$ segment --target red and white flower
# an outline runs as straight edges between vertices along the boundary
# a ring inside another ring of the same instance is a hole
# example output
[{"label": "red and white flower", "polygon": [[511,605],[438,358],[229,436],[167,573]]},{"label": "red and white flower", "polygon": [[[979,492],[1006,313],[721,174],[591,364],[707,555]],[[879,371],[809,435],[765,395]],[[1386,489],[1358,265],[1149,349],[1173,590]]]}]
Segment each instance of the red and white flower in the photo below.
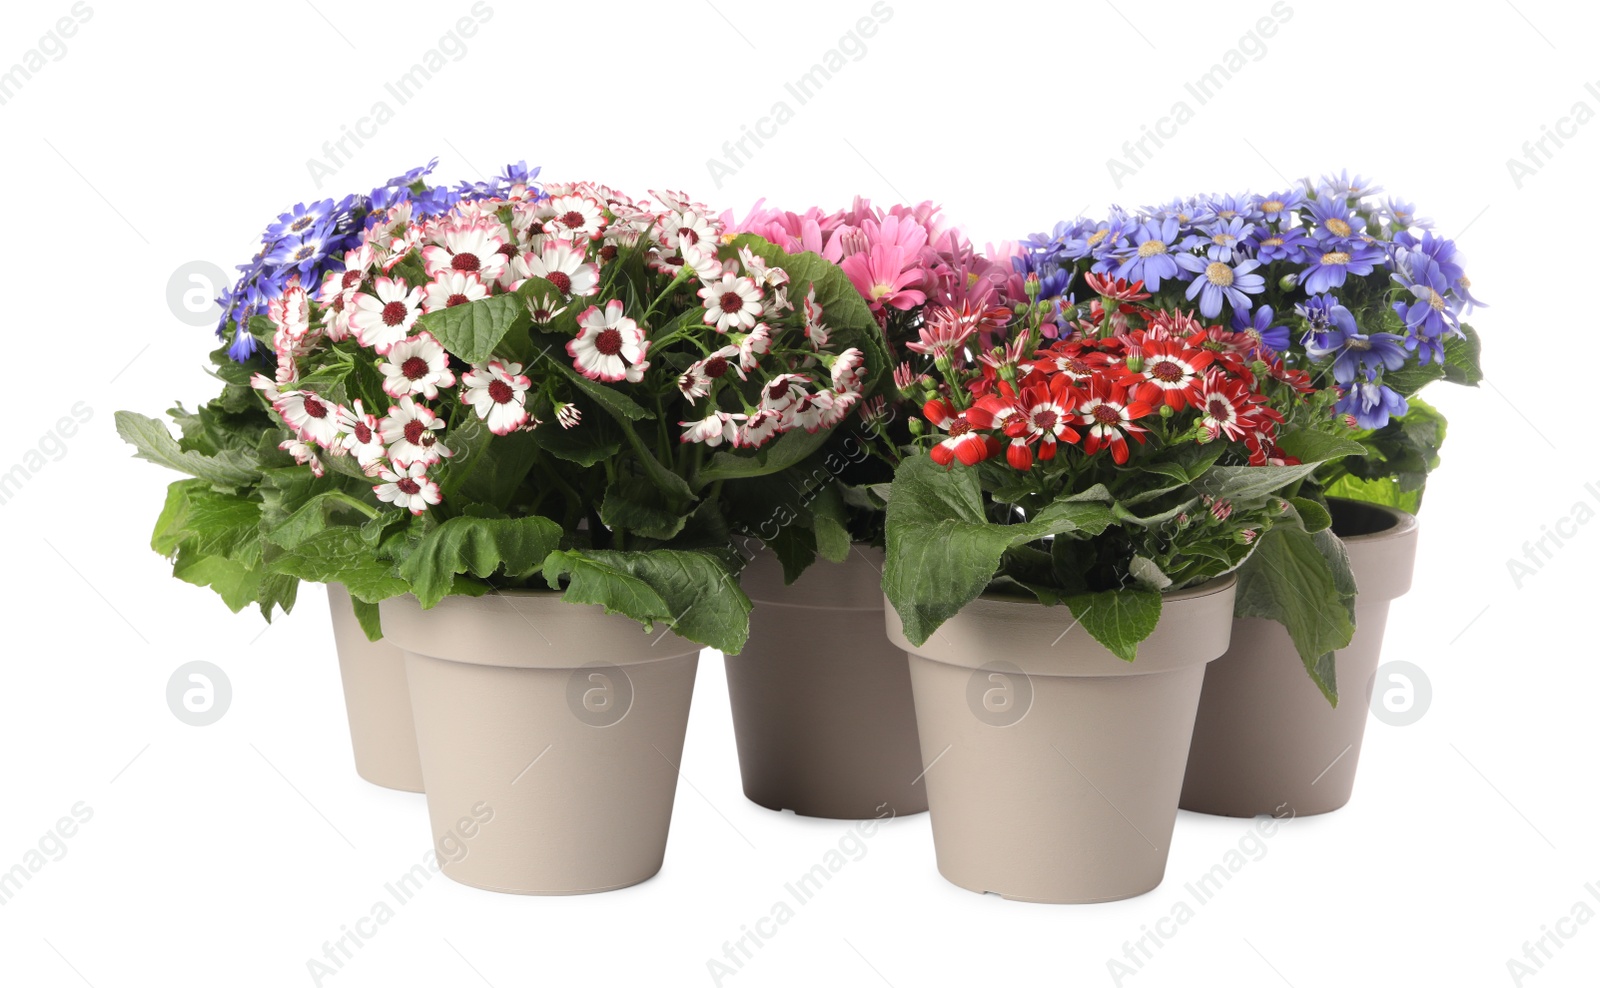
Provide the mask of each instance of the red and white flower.
[{"label": "red and white flower", "polygon": [[1201,424],[1209,438],[1225,437],[1230,440],[1242,440],[1253,431],[1253,425],[1249,420],[1251,394],[1242,382],[1228,377],[1225,373],[1214,370],[1205,375],[1204,380],[1196,384],[1189,398],[1202,413]]},{"label": "red and white flower", "polygon": [[438,433],[445,428],[446,421],[407,395],[390,408],[380,424],[380,436],[388,448],[388,456],[393,463],[403,468],[418,464],[428,466],[454,454],[439,441]]},{"label": "red and white flower", "polygon": [[526,406],[526,396],[531,384],[530,378],[522,374],[523,366],[519,363],[494,360],[482,367],[476,367],[464,374],[462,380],[464,387],[462,401],[472,406],[480,419],[486,422],[491,432],[497,435],[505,435],[524,427],[533,416]]},{"label": "red and white flower", "polygon": [[414,515],[424,514],[429,506],[440,504],[441,496],[438,485],[426,476],[426,464],[417,462],[399,471],[384,469],[378,474],[382,482],[372,488],[379,500],[409,510]]},{"label": "red and white flower", "polygon": [[498,279],[508,259],[500,250],[506,241],[503,235],[487,225],[474,225],[465,227],[441,227],[433,231],[434,242],[422,249],[424,265],[429,277],[437,279],[447,270],[477,274],[486,285]]},{"label": "red and white flower", "polygon": [[762,292],[752,279],[725,273],[718,281],[705,283],[697,293],[703,299],[706,310],[704,322],[725,333],[731,330],[747,331],[754,326],[763,309]]},{"label": "red and white flower", "polygon": [[339,409],[336,405],[309,391],[292,390],[283,392],[273,404],[274,409],[300,440],[324,447],[333,446],[338,436]]},{"label": "red and white flower", "polygon": [[698,442],[714,448],[724,442],[735,446],[739,437],[739,421],[745,417],[721,411],[714,411],[704,419],[678,422],[685,429],[680,438],[681,443]]},{"label": "red and white flower", "polygon": [[423,311],[429,313],[446,308],[469,303],[487,297],[489,292],[477,273],[448,270],[443,272],[427,284],[422,302]]},{"label": "red and white flower", "polygon": [[381,439],[380,424],[376,417],[366,412],[360,399],[355,399],[350,408],[341,408],[338,424],[342,435],[336,448],[353,456],[360,467],[370,475],[375,473],[387,456],[387,451]]},{"label": "red and white flower", "polygon": [[760,402],[760,408],[773,410],[786,415],[808,394],[807,386],[810,382],[803,376],[791,373],[784,373],[776,376],[763,385]]},{"label": "red and white flower", "polygon": [[587,196],[575,195],[554,196],[542,205],[542,212],[547,217],[544,221],[544,232],[549,236],[571,241],[600,239],[607,223],[599,204]]},{"label": "red and white flower", "polygon": [[764,325],[757,325],[738,342],[739,365],[744,372],[758,368],[762,356],[770,352],[771,338],[770,330]]},{"label": "red and white flower", "polygon": [[404,279],[378,276],[374,281],[371,293],[362,292],[356,295],[350,325],[362,345],[384,355],[396,343],[405,339],[421,314],[422,288],[408,289]]},{"label": "red and white flower", "polygon": [[550,282],[558,291],[566,295],[582,297],[592,296],[598,292],[599,280],[599,269],[597,265],[587,262],[582,248],[563,240],[549,240],[538,253],[527,252],[514,259],[512,267],[519,278],[538,277]]},{"label": "red and white flower", "polygon": [[1112,383],[1103,378],[1096,378],[1091,384],[1089,396],[1079,404],[1077,410],[1079,423],[1088,427],[1084,434],[1084,451],[1091,455],[1103,448],[1110,448],[1114,460],[1118,465],[1126,463],[1129,457],[1128,437],[1143,444],[1146,430],[1134,421],[1154,411],[1151,405],[1130,399],[1126,385]]},{"label": "red and white flower", "polygon": [[578,317],[579,335],[566,344],[566,350],[573,359],[576,368],[589,379],[608,382],[638,381],[648,364],[644,360],[648,345],[644,331],[630,318],[624,315],[624,305],[620,300],[612,299],[603,310],[593,305]]},{"label": "red and white flower", "polygon": [[279,449],[289,453],[299,465],[309,466],[314,476],[320,478],[324,476],[325,468],[314,447],[298,439],[288,439],[279,444]]},{"label": "red and white flower", "polygon": [[739,428],[738,445],[750,448],[758,448],[783,431],[784,416],[775,410],[763,409],[749,414]]},{"label": "red and white flower", "polygon": [[930,450],[931,458],[941,466],[948,466],[957,459],[966,466],[972,466],[995,455],[999,450],[999,442],[992,437],[975,429],[966,412],[958,411],[946,399],[934,399],[924,404],[923,415],[930,424],[947,432],[948,436]]},{"label": "red and white flower", "polygon": [[678,380],[679,391],[689,400],[696,400],[708,395],[714,382],[724,376],[731,370],[742,380],[748,379],[740,364],[731,360],[739,355],[739,348],[730,346],[721,348],[705,358],[690,365]]},{"label": "red and white flower", "polygon": [[859,393],[865,383],[866,373],[864,354],[860,349],[852,347],[840,354],[833,363],[831,373],[834,390],[841,392]]},{"label": "red and white flower", "polygon": [[823,321],[823,307],[815,300],[815,287],[811,286],[808,290],[807,296],[802,302],[804,321],[804,335],[819,351],[829,343],[829,332]]},{"label": "red and white flower", "polygon": [[1187,406],[1190,392],[1215,357],[1211,351],[1191,348],[1178,341],[1145,342],[1141,348],[1142,365],[1138,371],[1130,371],[1129,383],[1133,386],[1133,394],[1139,401],[1155,406],[1165,403],[1175,411],[1181,411]]},{"label": "red and white flower", "polygon": [[422,331],[417,336],[401,341],[390,348],[387,359],[379,363],[378,370],[384,375],[383,390],[392,397],[399,398],[409,395],[420,395],[430,400],[437,398],[439,389],[452,387],[455,383],[455,375],[448,367],[448,354],[432,335]]}]

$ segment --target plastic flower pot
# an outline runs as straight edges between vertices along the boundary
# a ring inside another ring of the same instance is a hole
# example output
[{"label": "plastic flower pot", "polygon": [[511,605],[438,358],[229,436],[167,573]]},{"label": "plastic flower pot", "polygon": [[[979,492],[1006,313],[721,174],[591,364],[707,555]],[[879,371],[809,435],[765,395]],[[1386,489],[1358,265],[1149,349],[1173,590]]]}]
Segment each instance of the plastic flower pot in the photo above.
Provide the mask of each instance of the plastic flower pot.
[{"label": "plastic flower pot", "polygon": [[549,895],[608,891],[642,882],[658,872],[663,861],[700,646],[668,632],[644,633],[637,622],[599,608],[564,603],[555,592],[509,591],[479,597],[451,596],[427,611],[410,595],[383,601],[381,611],[386,636],[404,650],[432,828],[443,873],[457,882],[493,891]]},{"label": "plastic flower pot", "polygon": [[348,592],[341,584],[328,584],[327,591],[357,775],[369,782],[387,788],[410,792],[424,791],[403,652],[386,640],[369,641],[357,621]]},{"label": "plastic flower pot", "polygon": [[741,654],[726,657],[726,670],[744,793],[760,806],[815,817],[857,819],[922,812],[927,809],[909,674],[904,653],[884,638],[883,598],[880,588],[883,552],[857,545],[844,563],[816,562],[793,585],[784,585],[782,566],[771,552],[756,555],[740,579],[753,604],[750,636]]},{"label": "plastic flower pot", "polygon": [[1091,638],[1064,607],[1046,607],[1034,600],[985,595],[948,620],[920,647],[905,639],[895,610],[886,609],[888,635],[909,657],[938,870],[957,887],[1033,902],[1086,903],[1128,898],[1154,889],[1163,878],[1205,665],[1228,649],[1235,583],[1229,576],[1166,597],[1159,622],[1132,663],[1121,660]]},{"label": "plastic flower pot", "polygon": [[1245,817],[1262,814],[1303,816],[1328,812],[1344,806],[1351,798],[1390,602],[1410,589],[1418,536],[1415,517],[1388,507],[1335,499],[1330,502],[1334,530],[1345,543],[1358,590],[1355,636],[1335,657],[1340,703],[1332,708],[1306,672],[1286,631],[1278,623],[1252,618],[1237,619],[1228,653],[1208,667],[1180,806],[1200,813]]}]

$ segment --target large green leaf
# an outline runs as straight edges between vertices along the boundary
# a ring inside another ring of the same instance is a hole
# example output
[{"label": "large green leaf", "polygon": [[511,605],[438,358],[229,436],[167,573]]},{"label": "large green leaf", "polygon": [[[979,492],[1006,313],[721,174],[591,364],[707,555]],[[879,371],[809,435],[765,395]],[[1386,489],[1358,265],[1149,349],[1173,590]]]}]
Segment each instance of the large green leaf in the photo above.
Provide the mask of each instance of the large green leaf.
[{"label": "large green leaf", "polygon": [[1138,645],[1154,631],[1162,610],[1162,595],[1151,589],[1122,588],[1116,590],[1070,595],[1064,599],[1075,619],[1091,636],[1124,661],[1134,661]]},{"label": "large green leaf", "polygon": [[1369,449],[1358,441],[1311,430],[1298,430],[1285,433],[1279,440],[1280,446],[1288,455],[1302,460],[1301,464],[1290,466],[1212,466],[1192,482],[1197,491],[1219,498],[1246,501],[1281,491],[1315,472],[1325,460],[1365,456]]},{"label": "large green leaf", "polygon": [[814,433],[797,429],[785,433],[772,443],[753,454],[733,452],[718,452],[696,474],[697,485],[702,486],[715,481],[765,476],[782,471],[798,464],[820,449],[832,434],[831,430],[819,430]]},{"label": "large green leaf", "polygon": [[214,455],[206,455],[195,450],[183,451],[164,424],[153,418],[127,411],[117,411],[115,415],[116,428],[121,437],[137,449],[136,456],[205,481],[217,489],[227,491],[249,486],[258,480],[260,473],[258,462],[253,455],[238,449],[223,450]]},{"label": "large green leaf", "polygon": [[1445,340],[1444,377],[1451,382],[1468,386],[1477,386],[1483,379],[1481,364],[1481,337],[1471,326],[1463,323],[1460,327],[1463,335]]},{"label": "large green leaf", "polygon": [[500,295],[437,310],[421,317],[417,324],[432,334],[452,354],[468,363],[481,364],[493,356],[495,349],[517,323],[528,318],[522,301],[514,296]]},{"label": "large green leaf", "polygon": [[1327,554],[1296,520],[1273,525],[1262,535],[1253,552],[1237,570],[1238,582],[1235,600],[1235,616],[1265,618],[1285,626],[1305,667],[1331,704],[1337,704],[1337,688],[1333,673],[1332,653],[1348,645],[1354,630],[1350,604],[1354,589],[1341,545],[1329,535]]},{"label": "large green leaf", "polygon": [[408,592],[406,581],[394,576],[391,563],[380,559],[362,537],[359,528],[352,526],[338,526],[326,529],[299,542],[294,548],[280,553],[269,565],[269,571],[316,583],[342,583],[354,598],[372,603]]},{"label": "large green leaf", "polygon": [[886,518],[887,554],[883,588],[901,618],[907,638],[915,644],[924,643],[937,627],[983,593],[998,572],[1005,550],[1051,535],[1094,536],[1113,523],[1112,507],[1097,501],[1056,500],[1028,522],[1000,525],[987,521],[975,470],[947,470],[923,455],[904,459],[897,470]]},{"label": "large green leaf", "polygon": [[551,553],[543,566],[548,585],[558,590],[566,580],[564,599],[573,603],[602,605],[608,613],[623,613],[649,630],[660,621],[680,635],[731,654],[739,652],[748,635],[748,614],[752,606],[724,561],[710,552],[656,549],[645,552],[590,551],[575,549]]},{"label": "large green leaf", "polygon": [[561,526],[547,518],[535,515],[519,518],[497,519],[461,516],[447,520],[426,534],[399,566],[400,573],[424,608],[431,608],[451,592],[457,575],[468,574],[484,581],[498,573],[513,581],[523,580],[540,569],[549,553],[558,547],[562,534]]},{"label": "large green leaf", "polygon": [[600,509],[600,516],[603,523],[615,532],[619,530],[654,539],[669,540],[682,531],[687,521],[691,505],[686,501],[671,502],[662,498],[654,482],[644,477],[622,477],[613,482],[606,490]]}]

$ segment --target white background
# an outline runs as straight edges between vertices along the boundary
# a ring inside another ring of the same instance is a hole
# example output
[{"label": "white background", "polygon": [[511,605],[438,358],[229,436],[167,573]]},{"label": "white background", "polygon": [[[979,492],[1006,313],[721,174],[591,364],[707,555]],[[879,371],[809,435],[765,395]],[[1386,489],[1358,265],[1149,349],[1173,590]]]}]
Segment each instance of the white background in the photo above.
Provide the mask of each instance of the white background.
[{"label": "white background", "polygon": [[[1269,13],[1270,1],[926,4],[891,0],[892,19],[803,107],[783,90],[866,15],[870,1],[549,5],[490,0],[490,22],[404,107],[382,88],[469,13],[470,0],[125,6],[92,0],[92,17],[1,109],[7,373],[0,472],[21,461],[79,400],[94,411],[89,426],[0,510],[5,647],[0,696],[0,870],[10,868],[80,800],[94,816],[0,913],[0,983],[21,986],[310,985],[306,966],[430,847],[423,797],[378,790],[354,775],[325,604],[313,587],[293,616],[267,628],[253,612],[231,616],[210,592],[173,581],[146,539],[170,476],[132,457],[111,429],[116,408],[154,413],[213,393],[202,366],[211,338],[170,310],[165,286],[181,264],[243,262],[266,220],[291,203],[364,188],[438,153],[452,182],[525,157],[552,178],[590,177],[633,191],[675,187],[741,210],[761,195],[787,206],[935,198],[981,242],[1019,237],[1069,215],[1198,191],[1273,190],[1289,178],[1347,167],[1380,180],[1461,241],[1479,295],[1490,386],[1428,391],[1453,428],[1425,507],[1416,589],[1393,609],[1385,655],[1426,669],[1433,705],[1413,727],[1371,722],[1354,801],[1338,814],[1292,822],[1126,985],[1512,985],[1506,964],[1600,882],[1596,849],[1594,561],[1600,525],[1585,526],[1518,588],[1506,562],[1600,493],[1592,442],[1594,193],[1600,126],[1586,125],[1518,188],[1505,163],[1583,100],[1599,111],[1595,15],[1554,0],[1437,5],[1289,0],[1290,21],[1203,107],[1184,90]],[[493,895],[436,878],[325,985],[712,984],[705,965],[845,835],[848,824],[773,814],[742,799],[720,657],[702,660],[666,865],[656,879],[622,892],[558,899]],[[727,985],[1113,984],[1106,965],[1245,836],[1249,822],[1181,814],[1164,886],[1130,902],[1078,907],[1027,905],[959,890],[937,876],[926,816],[888,826]],[[188,727],[169,712],[163,691],[175,667],[199,658],[223,665],[233,682],[232,709],[213,727]],[[785,97],[796,116],[719,190],[705,161]],[[1196,117],[1118,189],[1105,162],[1181,99]],[[1600,966],[1600,921],[1590,922],[1526,985],[1594,985]],[[306,162],[387,97],[396,115],[318,190]],[[8,12],[0,68],[23,56],[71,5],[51,0]]]}]

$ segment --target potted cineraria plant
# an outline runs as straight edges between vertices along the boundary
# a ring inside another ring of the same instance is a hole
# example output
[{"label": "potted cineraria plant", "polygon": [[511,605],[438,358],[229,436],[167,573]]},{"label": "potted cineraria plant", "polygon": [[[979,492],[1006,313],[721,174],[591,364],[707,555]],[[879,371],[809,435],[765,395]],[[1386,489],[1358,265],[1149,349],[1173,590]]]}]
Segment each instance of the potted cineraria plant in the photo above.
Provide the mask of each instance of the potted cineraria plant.
[{"label": "potted cineraria plant", "polygon": [[[287,326],[285,289],[291,280],[312,287],[342,276],[345,253],[359,245],[376,211],[406,200],[419,215],[436,214],[464,193],[422,183],[433,163],[396,176],[369,193],[296,205],[281,215],[263,232],[260,248],[219,303],[222,312],[216,332],[223,345],[211,355],[214,375],[223,383],[220,395],[190,413],[180,404],[170,413],[180,432],[176,440],[159,421],[131,412],[117,413],[118,430],[144,457],[187,476],[171,484],[152,538],[152,547],[173,560],[174,577],[213,589],[234,612],[254,602],[270,622],[275,607],[290,612],[301,581],[277,563],[305,528],[294,513],[308,502],[326,506],[335,495],[358,496],[367,492],[363,484],[338,472],[308,471],[295,464],[306,448],[300,438],[283,424],[261,392],[248,386],[253,375],[287,373],[293,368],[276,357],[278,327]],[[341,584],[326,584],[356,770],[363,779],[388,788],[421,792],[422,779],[401,652],[376,636],[376,606],[352,598]]]},{"label": "potted cineraria plant", "polygon": [[[1201,315],[1249,338],[1338,400],[1322,411],[1344,422],[1364,453],[1331,460],[1286,493],[1305,525],[1271,528],[1239,573],[1235,626],[1228,654],[1208,667],[1182,798],[1184,809],[1242,816],[1280,812],[1286,805],[1301,815],[1335,810],[1349,800],[1389,603],[1409,589],[1417,539],[1416,509],[1444,436],[1445,419],[1416,393],[1434,379],[1475,386],[1480,379],[1478,335],[1459,318],[1476,304],[1453,242],[1430,232],[1409,203],[1379,197],[1366,181],[1343,174],[1268,195],[1205,196],[1175,201],[1134,215],[1115,210],[1105,221],[1076,221],[1031,241],[1027,264],[1051,287],[1047,294],[1071,293],[1093,272],[1142,280],[1159,305],[1195,304]],[[1310,604],[1345,597],[1346,611]]]},{"label": "potted cineraria plant", "polygon": [[1162,877],[1205,666],[1227,649],[1235,598],[1235,571],[1274,527],[1303,527],[1303,517],[1281,494],[1331,458],[1361,452],[1340,421],[1317,415],[1307,379],[1242,336],[1228,334],[1183,308],[1155,305],[1139,285],[1090,272],[1091,304],[1039,297],[1046,288],[1036,272],[1023,285],[1034,303],[984,341],[975,326],[951,322],[928,328],[937,352],[929,373],[901,375],[902,394],[922,405],[921,454],[905,458],[895,474],[886,517],[888,636],[909,654],[939,870],[959,886],[1031,901],[1086,902],[1134,896],[1155,887]]},{"label": "potted cineraria plant", "polygon": [[702,204],[665,192],[652,205],[589,182],[540,187],[521,169],[494,183],[441,194],[418,181],[411,194],[373,205],[357,240],[318,286],[286,278],[256,333],[276,368],[250,380],[293,439],[288,448],[307,477],[340,477],[337,490],[304,489],[287,520],[266,536],[277,549],[272,571],[346,587],[370,627],[402,650],[434,834],[444,836],[464,817],[494,819],[474,842],[474,853],[442,867],[456,881],[505,892],[568,893],[614,889],[650,878],[662,863],[698,652],[703,644],[736,653],[745,641],[750,603],[736,583],[738,560],[725,514],[725,480],[779,470],[815,451],[886,369],[871,318],[814,320],[789,299],[834,299],[850,292],[845,276],[823,259],[758,242],[725,244],[721,225]]},{"label": "potted cineraria plant", "polygon": [[[907,415],[886,378],[846,423],[805,460],[729,487],[747,495],[731,504],[736,525],[752,552],[740,582],[755,604],[750,639],[742,653],[725,659],[744,792],[759,805],[819,817],[862,818],[921,812],[928,807],[905,655],[882,636],[883,499],[901,448],[910,438]],[[925,359],[919,329],[929,320],[1010,317],[1010,303],[1024,299],[1008,258],[995,262],[979,256],[931,203],[882,209],[858,197],[848,209],[826,213],[814,207],[800,214],[756,205],[745,217],[722,216],[736,243],[754,234],[791,252],[811,251],[836,264],[848,279],[844,298],[802,300],[809,321],[832,320],[842,309],[878,328],[892,360]],[[828,628],[828,641],[816,642],[815,627]],[[823,342],[817,325],[807,325],[814,341]]]}]

